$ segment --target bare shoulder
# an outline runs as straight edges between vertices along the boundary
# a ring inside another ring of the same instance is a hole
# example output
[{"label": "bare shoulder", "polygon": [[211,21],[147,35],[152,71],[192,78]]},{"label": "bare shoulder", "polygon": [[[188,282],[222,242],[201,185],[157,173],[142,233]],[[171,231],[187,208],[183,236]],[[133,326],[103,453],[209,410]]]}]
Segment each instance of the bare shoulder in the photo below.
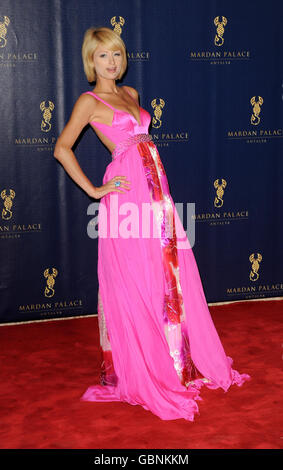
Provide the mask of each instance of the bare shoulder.
[{"label": "bare shoulder", "polygon": [[66,147],[71,148],[77,138],[84,127],[88,124],[93,113],[95,109],[96,104],[96,100],[91,95],[87,94],[81,94],[77,99],[74,104],[71,114],[67,123],[58,138],[56,145],[60,146],[61,145]]},{"label": "bare shoulder", "polygon": [[89,111],[87,110],[93,111],[97,103],[97,100],[91,95],[82,93],[77,99],[74,105],[74,110],[76,107],[76,110]]},{"label": "bare shoulder", "polygon": [[134,88],[130,86],[123,86],[123,88],[129,91],[132,95],[137,102],[139,100],[139,96],[138,91]]},{"label": "bare shoulder", "polygon": [[81,122],[83,126],[87,124],[91,116],[95,111],[97,105],[97,101],[92,95],[88,94],[81,94],[74,103],[73,108],[70,119],[72,122],[75,121],[79,121]]}]

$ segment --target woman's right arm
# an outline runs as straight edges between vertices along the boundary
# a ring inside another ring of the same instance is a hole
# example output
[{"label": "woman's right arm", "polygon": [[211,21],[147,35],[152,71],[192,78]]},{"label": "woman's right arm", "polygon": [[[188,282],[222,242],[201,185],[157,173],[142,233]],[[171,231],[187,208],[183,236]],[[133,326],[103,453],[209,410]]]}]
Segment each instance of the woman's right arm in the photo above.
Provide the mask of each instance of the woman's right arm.
[{"label": "woman's right arm", "polygon": [[[100,187],[95,187],[82,170],[72,150],[74,144],[83,129],[88,123],[90,118],[94,111],[95,101],[93,98],[88,95],[81,95],[76,102],[69,120],[57,140],[53,155],[63,166],[66,171],[75,182],[91,197],[99,199],[110,192],[118,192],[122,193],[126,190],[130,190],[129,184],[130,183],[125,176],[116,176]],[[115,186],[115,182],[120,180],[120,184],[119,189]]]},{"label": "woman's right arm", "polygon": [[82,170],[76,158],[74,153],[71,149],[84,127],[88,124],[91,114],[93,114],[95,100],[87,95],[81,95],[77,100],[74,106],[69,120],[57,140],[54,151],[54,156],[63,166],[66,171],[75,182],[90,196],[95,198],[98,194],[98,190],[87,177]]}]

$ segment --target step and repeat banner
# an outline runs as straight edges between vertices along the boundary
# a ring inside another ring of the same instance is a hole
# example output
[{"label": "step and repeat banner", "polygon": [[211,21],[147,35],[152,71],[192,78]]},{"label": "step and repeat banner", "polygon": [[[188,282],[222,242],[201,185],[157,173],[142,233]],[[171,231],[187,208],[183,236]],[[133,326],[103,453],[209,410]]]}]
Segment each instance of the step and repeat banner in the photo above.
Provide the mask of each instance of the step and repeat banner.
[{"label": "step and repeat banner", "polygon": [[[182,220],[186,230],[194,225],[195,234],[193,248],[208,303],[283,296],[282,204],[283,144],[282,115],[283,95],[282,0],[240,0],[234,1],[162,0],[34,0],[0,0],[0,72],[1,94],[0,133],[0,201],[1,209],[0,232],[0,323],[92,314],[97,313],[97,255],[98,239],[88,235],[95,216],[89,208],[94,201],[68,175],[53,155],[56,140],[70,117],[74,104],[82,92],[92,90],[95,85],[87,82],[83,69],[81,50],[84,33],[90,26],[107,26],[122,36],[127,48],[128,70],[119,85],[128,85],[138,89],[141,106],[153,115],[150,131],[158,148],[168,177],[171,193],[175,203],[183,207]],[[102,185],[102,177],[112,157],[91,128],[87,126],[76,141],[73,150],[83,170],[96,187]],[[185,209],[194,206],[193,214]]]}]

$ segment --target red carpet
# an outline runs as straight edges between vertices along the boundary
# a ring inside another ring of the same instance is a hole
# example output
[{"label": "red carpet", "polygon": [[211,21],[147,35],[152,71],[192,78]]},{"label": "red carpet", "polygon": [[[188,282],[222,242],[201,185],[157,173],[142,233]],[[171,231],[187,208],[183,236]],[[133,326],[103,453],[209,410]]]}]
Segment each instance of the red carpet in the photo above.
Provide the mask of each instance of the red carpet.
[{"label": "red carpet", "polygon": [[132,449],[278,449],[283,447],[282,404],[283,375],[282,371],[283,339],[281,327],[282,322],[283,302],[278,300],[266,301],[250,301],[210,307],[211,314],[227,354],[234,358],[234,366],[239,372],[251,374],[252,379],[241,387],[232,386],[226,394],[221,390],[209,390],[204,387],[201,393],[203,401],[198,402],[200,413],[192,423],[185,420],[163,421],[141,407],[122,403],[90,403],[78,401],[81,395],[89,385],[98,381],[100,364],[97,318],[93,317],[33,323],[0,327],[1,357],[0,447],[14,449]]}]

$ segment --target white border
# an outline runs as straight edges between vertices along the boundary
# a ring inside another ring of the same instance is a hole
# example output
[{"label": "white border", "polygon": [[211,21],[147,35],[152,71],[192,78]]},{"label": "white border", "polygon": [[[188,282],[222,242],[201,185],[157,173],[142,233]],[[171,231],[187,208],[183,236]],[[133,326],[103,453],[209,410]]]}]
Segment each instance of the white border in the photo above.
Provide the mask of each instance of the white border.
[{"label": "white border", "polygon": [[[54,318],[39,320],[34,320],[19,322],[4,323],[0,323],[0,327],[8,326],[12,326],[33,323],[37,323],[55,321],[71,320],[74,319],[82,318],[97,317],[97,313],[94,314],[77,316],[73,316],[58,318]],[[208,306],[223,305],[235,303],[245,302],[256,301],[260,302],[261,301],[266,301],[283,300],[283,297],[269,297],[267,298],[245,299],[238,300],[232,301],[216,302],[212,303],[208,303]]]}]

